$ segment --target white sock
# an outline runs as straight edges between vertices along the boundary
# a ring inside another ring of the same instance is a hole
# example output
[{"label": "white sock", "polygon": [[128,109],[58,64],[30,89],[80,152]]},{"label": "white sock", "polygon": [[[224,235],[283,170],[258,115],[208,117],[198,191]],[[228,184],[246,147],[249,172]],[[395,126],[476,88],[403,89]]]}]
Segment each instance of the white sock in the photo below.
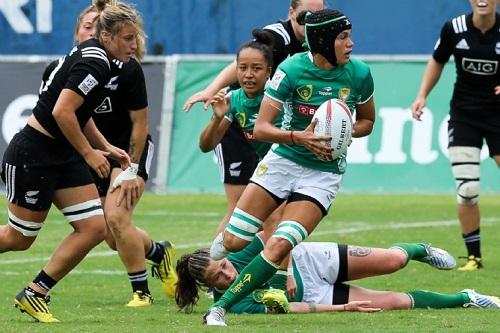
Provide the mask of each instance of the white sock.
[{"label": "white sock", "polygon": [[220,232],[216,237],[213,241],[213,242],[210,248],[210,257],[215,260],[219,260],[225,258],[230,252],[224,246],[223,242],[223,238],[224,232]]}]

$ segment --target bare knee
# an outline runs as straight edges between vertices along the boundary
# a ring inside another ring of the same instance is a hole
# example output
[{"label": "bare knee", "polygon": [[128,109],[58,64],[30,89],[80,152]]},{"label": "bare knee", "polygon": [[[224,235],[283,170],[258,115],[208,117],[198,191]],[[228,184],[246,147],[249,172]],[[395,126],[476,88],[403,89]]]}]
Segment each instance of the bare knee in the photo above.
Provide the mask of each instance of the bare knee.
[{"label": "bare knee", "polygon": [[22,233],[18,231],[13,229],[10,225],[6,225],[0,228],[0,253],[10,251],[24,251],[30,248],[36,239],[36,235],[32,236],[26,236],[22,234]]},{"label": "bare knee", "polygon": [[90,238],[97,243],[102,242],[106,237],[106,226],[103,215],[99,215],[88,219],[83,220],[75,221],[71,223],[76,233],[80,234],[83,236]]},{"label": "bare knee", "polygon": [[386,309],[399,310],[406,309],[410,309],[411,307],[411,300],[409,296],[407,294],[399,292],[390,292],[387,296],[387,305]]},{"label": "bare knee", "polygon": [[387,273],[390,273],[395,272],[402,268],[407,264],[408,260],[406,253],[398,249],[391,249],[387,250],[389,254],[384,261],[384,266],[386,266]]},{"label": "bare knee", "polygon": [[235,252],[240,250],[248,244],[248,241],[245,240],[229,232],[225,232],[224,235],[224,246],[227,250],[231,252]]},{"label": "bare knee", "polygon": [[292,246],[288,240],[281,238],[275,237],[271,237],[267,242],[264,252],[265,256],[270,260],[275,263],[280,263],[288,254],[291,250]]}]

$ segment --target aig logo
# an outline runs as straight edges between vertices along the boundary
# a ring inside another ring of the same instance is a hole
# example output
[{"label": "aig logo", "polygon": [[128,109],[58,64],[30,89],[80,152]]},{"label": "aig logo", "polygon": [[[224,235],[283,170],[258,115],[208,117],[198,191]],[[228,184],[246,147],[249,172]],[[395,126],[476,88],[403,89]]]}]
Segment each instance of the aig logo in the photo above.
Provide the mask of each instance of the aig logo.
[{"label": "aig logo", "polygon": [[462,67],[464,71],[475,74],[482,75],[496,75],[498,68],[498,61],[475,59],[465,58],[465,56],[462,60]]}]

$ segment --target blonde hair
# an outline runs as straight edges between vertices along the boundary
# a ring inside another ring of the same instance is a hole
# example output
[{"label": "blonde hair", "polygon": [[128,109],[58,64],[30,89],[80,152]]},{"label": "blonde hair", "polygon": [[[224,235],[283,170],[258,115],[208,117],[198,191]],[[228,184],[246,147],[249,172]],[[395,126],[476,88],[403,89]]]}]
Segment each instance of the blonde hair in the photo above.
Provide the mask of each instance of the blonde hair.
[{"label": "blonde hair", "polygon": [[96,36],[102,45],[103,43],[101,32],[108,32],[113,37],[119,33],[125,24],[130,24],[135,28],[137,35],[137,48],[135,51],[135,56],[138,61],[142,59],[146,52],[145,42],[146,36],[144,31],[142,18],[139,12],[132,6],[116,0],[94,0],[93,7],[94,5],[99,14],[96,20]]}]

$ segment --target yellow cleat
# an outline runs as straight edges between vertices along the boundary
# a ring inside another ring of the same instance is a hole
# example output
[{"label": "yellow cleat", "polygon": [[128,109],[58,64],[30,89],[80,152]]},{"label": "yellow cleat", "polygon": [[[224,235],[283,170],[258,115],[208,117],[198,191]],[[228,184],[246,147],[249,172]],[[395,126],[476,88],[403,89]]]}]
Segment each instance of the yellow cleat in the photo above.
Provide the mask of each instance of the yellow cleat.
[{"label": "yellow cleat", "polygon": [[133,298],[132,300],[128,302],[127,307],[140,307],[149,306],[153,304],[154,300],[152,296],[139,290],[133,293]]},{"label": "yellow cleat", "polygon": [[15,307],[19,309],[22,312],[27,314],[36,320],[42,323],[47,323],[60,322],[49,312],[48,305],[50,301],[49,296],[43,297],[39,297],[26,295],[24,288],[15,298]]},{"label": "yellow cleat", "polygon": [[284,291],[280,289],[274,289],[272,288],[267,290],[263,291],[262,296],[262,302],[271,312],[280,313],[287,313],[289,309],[289,304],[286,296]]},{"label": "yellow cleat", "polygon": [[462,266],[458,268],[458,271],[475,271],[479,269],[483,268],[482,261],[481,263],[481,258],[477,257],[473,256],[475,255],[471,255],[467,257],[467,262]]},{"label": "yellow cleat", "polygon": [[163,246],[165,252],[164,253],[163,258],[159,265],[152,265],[152,275],[159,278],[161,282],[163,291],[167,297],[174,298],[176,285],[178,281],[178,277],[174,267],[173,262],[175,254],[175,246],[171,242],[167,241],[162,241],[158,242]]}]

